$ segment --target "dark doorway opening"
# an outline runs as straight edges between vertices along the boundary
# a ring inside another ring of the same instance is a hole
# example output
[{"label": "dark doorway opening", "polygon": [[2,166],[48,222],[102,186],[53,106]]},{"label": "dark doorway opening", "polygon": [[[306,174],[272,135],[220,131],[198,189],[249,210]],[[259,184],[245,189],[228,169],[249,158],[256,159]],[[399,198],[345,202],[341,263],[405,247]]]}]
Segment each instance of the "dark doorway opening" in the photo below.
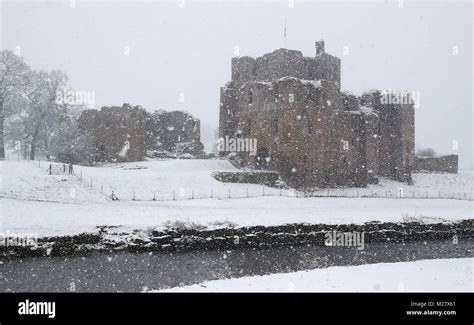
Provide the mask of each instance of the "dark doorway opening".
[{"label": "dark doorway opening", "polygon": [[268,150],[265,148],[261,148],[257,150],[256,159],[256,166],[259,168],[265,168],[270,166],[270,156]]}]

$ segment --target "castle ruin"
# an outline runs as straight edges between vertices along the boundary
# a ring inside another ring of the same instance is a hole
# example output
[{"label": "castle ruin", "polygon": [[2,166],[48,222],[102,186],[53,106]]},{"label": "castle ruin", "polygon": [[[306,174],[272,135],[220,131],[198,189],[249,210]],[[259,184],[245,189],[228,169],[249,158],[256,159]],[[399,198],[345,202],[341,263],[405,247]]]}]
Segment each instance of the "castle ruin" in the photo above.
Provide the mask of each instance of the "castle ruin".
[{"label": "castle ruin", "polygon": [[300,51],[280,49],[257,58],[245,57],[232,57],[231,81],[221,88],[219,120],[219,138],[256,139],[258,148],[255,156],[247,152],[221,152],[244,166],[275,170],[292,186],[363,186],[376,181],[378,175],[410,183],[414,160],[414,104],[403,100],[387,102],[383,100],[385,93],[380,91],[369,91],[359,97],[341,90],[341,60],[325,52],[324,41],[317,41],[315,57],[304,57]]},{"label": "castle ruin", "polygon": [[91,141],[94,148],[93,162],[117,162],[140,161],[146,158],[173,157],[192,157],[204,155],[204,147],[200,140],[200,121],[188,113],[180,111],[156,111],[152,113],[145,111],[142,107],[123,104],[123,107],[103,107],[99,110],[84,110],[78,120],[78,124],[81,131],[91,137]]}]

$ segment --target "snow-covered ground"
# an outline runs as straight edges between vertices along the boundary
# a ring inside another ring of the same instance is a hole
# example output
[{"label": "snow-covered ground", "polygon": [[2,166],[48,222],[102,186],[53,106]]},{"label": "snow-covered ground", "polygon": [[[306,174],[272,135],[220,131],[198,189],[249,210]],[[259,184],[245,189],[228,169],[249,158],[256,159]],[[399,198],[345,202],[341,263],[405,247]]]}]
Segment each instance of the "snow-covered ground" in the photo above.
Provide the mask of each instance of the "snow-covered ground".
[{"label": "snow-covered ground", "polygon": [[46,167],[50,165],[42,161],[40,168],[38,162],[14,161],[0,161],[0,197],[7,198],[12,198],[22,200],[28,200],[54,202],[81,203],[96,202],[105,202],[105,195],[101,195],[89,187],[77,177],[69,175],[48,175]]},{"label": "snow-covered ground", "polygon": [[2,200],[3,229],[20,232],[25,231],[36,232],[40,235],[49,235],[72,234],[95,230],[96,225],[115,225],[127,228],[137,228],[158,227],[169,221],[186,221],[211,227],[231,223],[237,226],[276,225],[301,222],[335,224],[354,223],[359,224],[371,221],[388,221],[397,222],[418,220],[426,222],[437,222],[452,220],[473,219],[473,202],[460,200],[406,200],[359,198],[299,198],[277,197],[262,197],[256,198],[222,200],[212,199],[162,202],[113,202],[82,204],[53,203],[7,199]]},{"label": "snow-covered ground", "polygon": [[163,291],[180,292],[310,292],[474,292],[473,268],[474,258],[423,260],[412,262],[370,264],[358,266],[334,267],[289,273],[228,279],[211,281],[189,286],[176,287]]},{"label": "snow-covered ground", "polygon": [[[83,171],[83,180],[71,175],[47,175],[44,162],[40,169],[35,162],[22,162],[10,161],[0,162],[1,229],[16,232],[37,232],[40,236],[72,234],[96,230],[97,225],[112,225],[135,229],[140,228],[159,227],[169,221],[188,221],[213,228],[232,223],[236,226],[277,225],[292,223],[324,223],[329,224],[352,223],[363,223],[371,221],[389,221],[396,222],[418,220],[426,222],[437,222],[449,220],[473,219],[473,209],[474,201],[441,199],[335,198],[299,198],[287,196],[275,196],[223,199],[214,198],[187,200],[177,197],[177,201],[112,201],[106,199],[106,194],[101,194],[98,183],[111,184],[117,189],[117,196],[126,194],[120,192],[119,188],[145,188],[137,196],[146,193],[151,194],[155,184],[159,193],[169,193],[175,188],[210,190],[220,190],[235,192],[249,188],[260,192],[263,186],[252,184],[240,184],[220,183],[211,176],[212,171],[231,171],[236,169],[225,160],[167,160],[111,165],[100,167],[75,167],[76,175]],[[472,179],[464,175],[422,174],[421,178],[433,178],[432,185],[425,179],[425,185],[434,188],[443,184],[453,189],[465,189]],[[279,190],[266,188],[266,194]],[[93,178],[92,190],[87,176]],[[146,169],[128,169],[138,165]]]},{"label": "snow-covered ground", "polygon": [[[103,184],[105,193],[109,193],[113,190],[116,195],[123,200],[131,200],[134,196],[138,200],[151,200],[155,194],[156,199],[172,200],[174,195],[177,199],[206,197],[216,197],[225,198],[229,196],[229,189],[231,197],[240,197],[253,196],[261,196],[264,190],[265,195],[279,195],[288,196],[295,195],[293,191],[275,189],[254,184],[237,184],[223,183],[216,180],[211,176],[212,172],[219,171],[240,171],[226,160],[161,160],[131,163],[111,164],[100,167],[75,167],[77,175],[82,171],[85,182],[89,183],[91,178],[96,185]],[[474,174],[470,171],[462,171],[458,174],[420,173],[413,173],[414,186],[387,179],[381,178],[379,184],[371,185],[366,188],[348,188],[315,190],[313,194],[325,196],[347,196],[352,197],[361,196],[398,197],[402,188],[402,196],[409,197],[473,198]]]},{"label": "snow-covered ground", "polygon": [[[330,189],[330,195],[353,196],[357,195],[362,196],[397,197],[401,188],[402,190],[402,195],[408,198],[413,197],[450,198],[450,197],[465,199],[473,198],[474,182],[474,175],[473,171],[467,170],[461,170],[458,174],[438,173],[413,173],[414,186],[384,178],[380,178],[379,184],[370,185],[366,188],[356,188]],[[327,194],[327,190],[319,190],[314,193],[322,195]]]},{"label": "snow-covered ground", "polygon": [[[112,191],[122,201],[130,201],[134,198],[139,201],[146,200],[181,200],[193,198],[229,198],[237,198],[256,197],[264,195],[285,196],[304,196],[291,190],[281,190],[255,184],[222,183],[212,177],[212,172],[223,171],[228,172],[240,171],[227,161],[218,159],[206,160],[169,159],[128,163],[107,164],[99,167],[74,166],[75,175],[47,175],[47,168],[50,164],[45,162],[39,168],[37,162],[15,161],[0,162],[0,169],[3,183],[0,187],[0,196],[31,200],[70,202],[97,202],[109,197]],[[345,196],[349,197],[368,196],[397,198],[400,194],[407,198],[439,198],[473,198],[474,176],[473,171],[462,171],[458,174],[437,174],[413,173],[414,184],[413,186],[387,179],[381,178],[380,183],[363,188],[315,189],[312,194],[324,196]]]},{"label": "snow-covered ground", "polygon": [[75,167],[76,174],[80,175],[81,171],[84,180],[89,183],[91,178],[95,184],[104,184],[104,191],[109,194],[113,190],[116,196],[123,200],[130,200],[135,196],[135,200],[151,200],[154,196],[158,200],[179,200],[193,197],[197,198],[204,197],[217,197],[224,198],[229,196],[229,189],[231,197],[246,197],[248,192],[248,196],[260,196],[264,192],[268,195],[272,194],[277,195],[280,191],[274,188],[266,187],[256,184],[237,184],[218,182],[211,173],[220,171],[229,172],[240,171],[226,160],[172,159],[170,160],[160,160],[126,163],[110,164],[100,167],[87,167],[79,166]]}]

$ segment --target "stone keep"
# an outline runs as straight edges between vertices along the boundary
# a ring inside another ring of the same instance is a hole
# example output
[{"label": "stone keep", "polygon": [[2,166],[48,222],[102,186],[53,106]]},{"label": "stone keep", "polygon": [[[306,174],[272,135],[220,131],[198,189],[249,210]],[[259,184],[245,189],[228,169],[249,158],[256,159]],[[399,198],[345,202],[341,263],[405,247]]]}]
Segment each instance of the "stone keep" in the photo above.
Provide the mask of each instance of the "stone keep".
[{"label": "stone keep", "polygon": [[339,58],[326,53],[324,40],[315,43],[316,53],[314,57],[304,57],[300,51],[280,49],[257,58],[245,57],[232,58],[231,80],[220,90],[219,138],[256,139],[258,148],[256,156],[245,152],[220,152],[243,166],[257,167],[277,171],[291,186],[364,186],[375,181],[377,174],[397,180],[411,182],[414,154],[414,109],[412,104],[382,104],[380,91],[367,92],[360,97],[341,91],[341,62]]}]

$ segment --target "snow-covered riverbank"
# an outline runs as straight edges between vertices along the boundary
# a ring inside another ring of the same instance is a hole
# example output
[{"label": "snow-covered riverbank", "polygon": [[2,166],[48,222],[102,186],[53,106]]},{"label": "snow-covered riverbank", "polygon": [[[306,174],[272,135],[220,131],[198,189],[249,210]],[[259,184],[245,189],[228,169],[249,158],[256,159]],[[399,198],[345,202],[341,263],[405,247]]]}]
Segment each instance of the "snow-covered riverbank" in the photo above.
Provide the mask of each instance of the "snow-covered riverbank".
[{"label": "snow-covered riverbank", "polygon": [[356,266],[332,267],[299,272],[274,274],[262,276],[246,277],[211,281],[189,286],[177,287],[164,291],[179,292],[474,292],[473,268],[474,258],[459,258],[455,259],[423,260],[412,262],[371,264]]},{"label": "snow-covered riverbank", "polygon": [[213,199],[168,202],[115,202],[72,204],[3,199],[1,203],[2,219],[1,228],[13,232],[34,232],[42,236],[72,235],[84,232],[95,232],[97,225],[120,226],[127,230],[152,227],[160,227],[170,222],[179,221],[211,228],[230,226],[238,227],[264,225],[262,226],[273,226],[291,223],[360,224],[372,221],[389,222],[401,222],[418,221],[428,223],[472,219],[473,203],[469,201],[453,200],[410,200],[355,198],[294,198],[262,197],[258,198],[223,200]]}]

